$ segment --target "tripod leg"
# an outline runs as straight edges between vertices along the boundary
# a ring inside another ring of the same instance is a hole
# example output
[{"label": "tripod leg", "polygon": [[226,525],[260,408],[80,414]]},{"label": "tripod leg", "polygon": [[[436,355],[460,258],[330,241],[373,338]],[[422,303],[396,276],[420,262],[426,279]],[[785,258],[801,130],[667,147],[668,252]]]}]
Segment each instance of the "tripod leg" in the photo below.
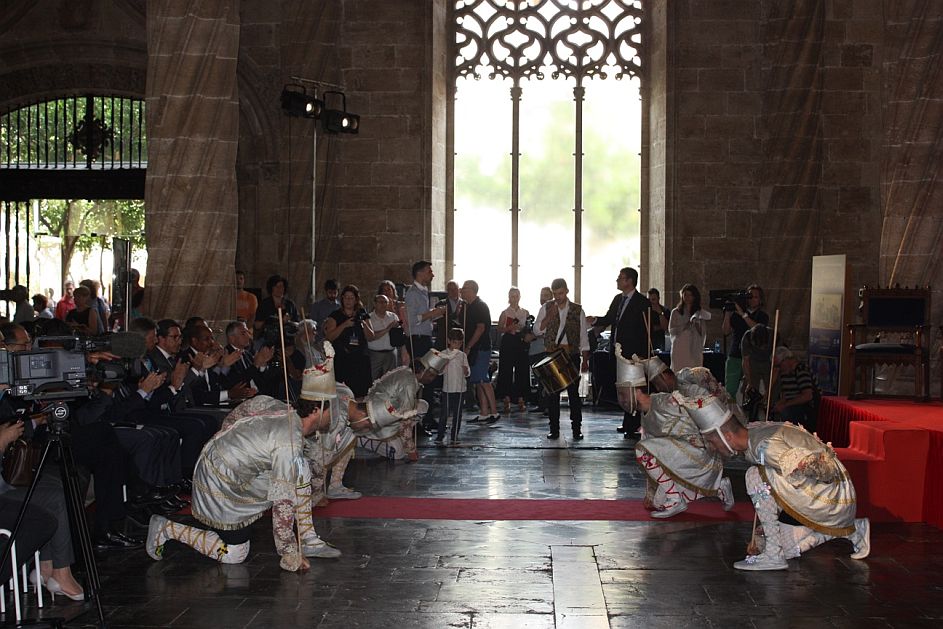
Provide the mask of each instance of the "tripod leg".
[{"label": "tripod leg", "polygon": [[90,600],[94,601],[101,625],[105,626],[104,615],[100,599],[101,582],[94,553],[94,548],[88,526],[85,510],[84,497],[81,492],[76,467],[71,448],[67,441],[68,435],[61,435],[56,441],[59,448],[63,486],[66,494],[66,503],[74,535],[78,538],[82,558],[88,574],[89,596]]}]

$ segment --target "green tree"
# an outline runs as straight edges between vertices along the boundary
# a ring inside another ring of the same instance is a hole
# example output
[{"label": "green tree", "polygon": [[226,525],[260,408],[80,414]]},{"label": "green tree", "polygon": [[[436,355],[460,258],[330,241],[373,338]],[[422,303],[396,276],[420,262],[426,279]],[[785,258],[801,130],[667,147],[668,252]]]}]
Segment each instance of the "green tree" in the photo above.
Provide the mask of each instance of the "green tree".
[{"label": "green tree", "polygon": [[[583,199],[584,219],[603,240],[614,240],[639,230],[640,176],[640,157],[622,143],[611,141],[599,127],[584,122],[583,147]],[[521,204],[526,220],[543,223],[573,224],[574,182],[573,104],[566,102],[552,103],[546,132],[539,146],[523,147],[520,166]],[[471,154],[458,154],[456,158],[456,194],[461,200],[457,203],[479,207],[510,208],[510,190],[503,187],[510,171],[510,156],[504,156],[497,164],[498,173],[486,171],[479,156]]]},{"label": "green tree", "polygon": [[130,239],[134,248],[145,247],[144,230],[144,200],[69,200],[45,199],[40,201],[39,221],[46,233],[61,238],[61,278],[67,277],[75,251],[87,253],[97,248],[110,249],[112,236]]}]

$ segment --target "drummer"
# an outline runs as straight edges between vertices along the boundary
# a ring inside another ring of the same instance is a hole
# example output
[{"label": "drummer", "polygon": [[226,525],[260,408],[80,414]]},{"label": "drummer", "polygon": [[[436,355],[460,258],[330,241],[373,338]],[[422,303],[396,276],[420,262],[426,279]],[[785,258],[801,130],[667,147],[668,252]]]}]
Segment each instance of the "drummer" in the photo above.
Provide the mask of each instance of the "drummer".
[{"label": "drummer", "polygon": [[[589,326],[582,307],[568,299],[568,288],[565,280],[557,277],[551,284],[553,299],[542,306],[536,317],[533,330],[534,336],[543,337],[547,353],[561,352],[569,361],[583,373],[588,371],[590,350],[588,334]],[[575,378],[566,388],[568,398],[573,440],[582,440],[582,400],[579,393],[579,378]],[[561,391],[555,393],[547,392],[546,402],[549,414],[550,431],[547,435],[548,439],[554,440],[559,438],[560,422],[560,399]]]}]

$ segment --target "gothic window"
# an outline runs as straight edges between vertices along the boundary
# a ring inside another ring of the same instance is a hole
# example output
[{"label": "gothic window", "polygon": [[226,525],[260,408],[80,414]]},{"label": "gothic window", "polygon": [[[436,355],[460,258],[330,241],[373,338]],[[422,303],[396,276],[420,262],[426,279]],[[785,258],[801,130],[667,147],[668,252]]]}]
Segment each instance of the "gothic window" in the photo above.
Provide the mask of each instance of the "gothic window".
[{"label": "gothic window", "polygon": [[496,310],[503,303],[509,285],[521,286],[524,304],[536,305],[538,289],[557,277],[568,279],[571,297],[594,311],[610,300],[619,267],[638,263],[639,222],[640,140],[641,119],[639,97],[642,2],[624,0],[459,0],[453,5],[455,102],[454,116],[455,204],[453,231],[455,275],[465,280],[476,274],[485,300]]}]

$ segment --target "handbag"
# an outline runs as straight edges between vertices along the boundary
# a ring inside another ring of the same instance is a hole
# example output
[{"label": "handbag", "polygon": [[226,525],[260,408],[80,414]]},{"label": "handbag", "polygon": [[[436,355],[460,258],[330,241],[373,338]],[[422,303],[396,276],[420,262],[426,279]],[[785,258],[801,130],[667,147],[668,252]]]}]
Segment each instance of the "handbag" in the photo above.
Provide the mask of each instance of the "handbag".
[{"label": "handbag", "polygon": [[392,347],[403,347],[407,341],[406,335],[401,326],[397,326],[390,329],[389,336],[390,343]]},{"label": "handbag", "polygon": [[36,445],[24,439],[16,439],[9,447],[3,458],[3,476],[7,483],[15,487],[30,487],[42,455],[42,449]]}]

